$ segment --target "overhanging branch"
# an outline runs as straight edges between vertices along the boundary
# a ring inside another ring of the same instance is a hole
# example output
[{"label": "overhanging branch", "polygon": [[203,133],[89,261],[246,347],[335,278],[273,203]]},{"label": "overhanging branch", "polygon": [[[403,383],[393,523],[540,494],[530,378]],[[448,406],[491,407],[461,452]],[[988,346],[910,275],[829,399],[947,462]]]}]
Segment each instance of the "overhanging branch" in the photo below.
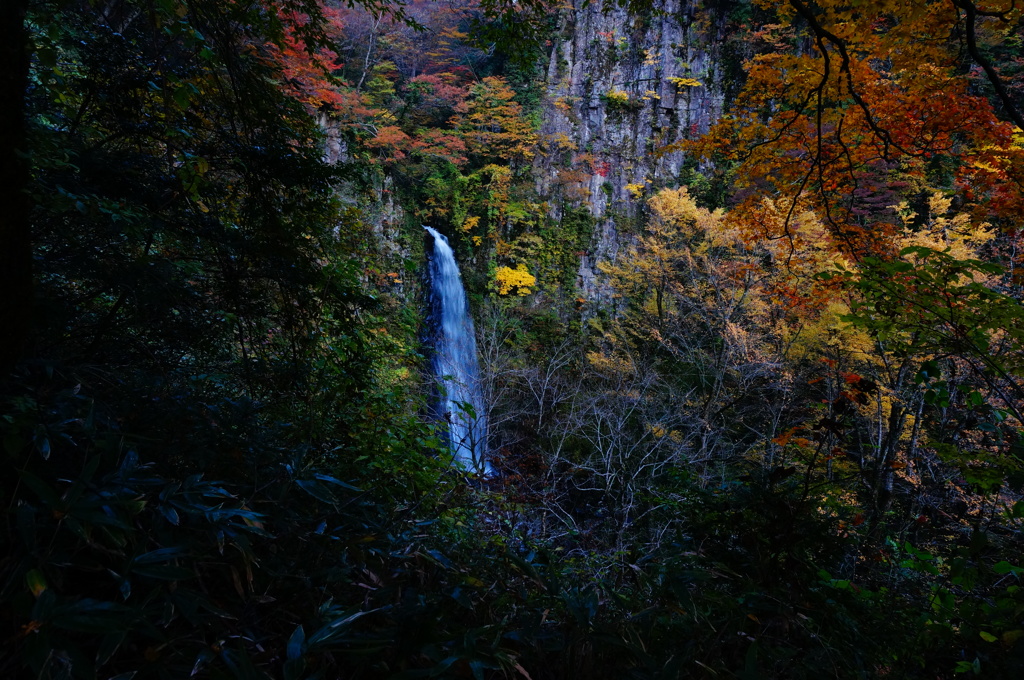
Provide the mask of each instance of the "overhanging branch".
[{"label": "overhanging branch", "polygon": [[1009,12],[1013,10],[1015,3],[1011,5],[1011,9],[1003,13],[988,12],[982,11],[970,0],[951,0],[952,4],[965,13],[967,50],[971,58],[984,72],[989,82],[993,87],[1007,115],[1019,128],[1024,129],[1024,117],[1015,105],[998,73],[989,61],[979,50],[976,37],[976,21],[978,16],[995,17],[1007,22]]}]

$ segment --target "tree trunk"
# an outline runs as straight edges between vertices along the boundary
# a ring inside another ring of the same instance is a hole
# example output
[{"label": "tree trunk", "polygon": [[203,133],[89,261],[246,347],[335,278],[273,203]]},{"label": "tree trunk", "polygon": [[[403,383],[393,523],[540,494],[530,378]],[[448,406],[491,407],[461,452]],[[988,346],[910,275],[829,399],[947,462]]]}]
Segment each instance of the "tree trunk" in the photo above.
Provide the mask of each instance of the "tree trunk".
[{"label": "tree trunk", "polygon": [[25,101],[29,67],[29,41],[25,23],[28,0],[4,0],[0,5],[0,206],[4,214],[0,218],[0,379],[5,378],[24,353],[29,330],[33,295],[29,217],[30,203],[26,192],[29,178],[26,137]]}]

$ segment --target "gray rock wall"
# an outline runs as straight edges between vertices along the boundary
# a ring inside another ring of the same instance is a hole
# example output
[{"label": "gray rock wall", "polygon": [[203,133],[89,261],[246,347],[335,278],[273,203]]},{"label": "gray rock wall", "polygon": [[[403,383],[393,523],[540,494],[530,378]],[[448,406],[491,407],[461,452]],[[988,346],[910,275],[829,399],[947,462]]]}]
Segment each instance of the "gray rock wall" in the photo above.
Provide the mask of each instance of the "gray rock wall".
[{"label": "gray rock wall", "polygon": [[704,133],[722,112],[724,89],[720,53],[724,40],[724,22],[704,9],[700,0],[658,0],[649,16],[632,16],[620,8],[603,12],[600,3],[572,0],[574,6],[561,11],[546,70],[546,95],[542,106],[541,151],[534,164],[537,193],[551,205],[554,217],[567,206],[586,205],[597,222],[592,249],[581,259],[578,287],[587,299],[604,298],[596,263],[614,259],[619,246],[626,241],[646,198],[659,187],[677,185],[684,160],[682,151],[659,152],[663,147]]}]

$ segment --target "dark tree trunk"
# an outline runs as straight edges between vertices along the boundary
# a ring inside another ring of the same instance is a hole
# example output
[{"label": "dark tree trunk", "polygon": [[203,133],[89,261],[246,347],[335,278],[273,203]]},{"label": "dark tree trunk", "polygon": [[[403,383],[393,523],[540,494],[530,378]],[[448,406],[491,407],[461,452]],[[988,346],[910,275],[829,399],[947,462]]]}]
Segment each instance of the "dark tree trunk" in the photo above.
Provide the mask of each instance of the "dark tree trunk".
[{"label": "dark tree trunk", "polygon": [[0,212],[0,327],[0,379],[5,377],[24,352],[29,330],[33,296],[29,218],[30,204],[26,191],[29,178],[26,142],[25,98],[29,67],[29,41],[25,23],[28,0],[1,0],[0,5]]}]

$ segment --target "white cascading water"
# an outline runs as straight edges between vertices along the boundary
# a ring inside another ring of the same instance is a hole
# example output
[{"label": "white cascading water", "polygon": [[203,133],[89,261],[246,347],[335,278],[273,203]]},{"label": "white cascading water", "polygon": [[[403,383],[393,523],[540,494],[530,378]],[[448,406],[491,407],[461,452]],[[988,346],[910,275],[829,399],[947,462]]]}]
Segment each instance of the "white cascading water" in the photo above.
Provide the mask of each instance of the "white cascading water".
[{"label": "white cascading water", "polygon": [[433,254],[430,260],[432,335],[434,349],[432,367],[440,387],[440,416],[447,422],[451,449],[456,460],[464,467],[479,474],[490,475],[493,469],[486,460],[486,419],[479,379],[479,369],[474,327],[460,273],[447,238],[434,229],[423,225],[433,238]]}]

